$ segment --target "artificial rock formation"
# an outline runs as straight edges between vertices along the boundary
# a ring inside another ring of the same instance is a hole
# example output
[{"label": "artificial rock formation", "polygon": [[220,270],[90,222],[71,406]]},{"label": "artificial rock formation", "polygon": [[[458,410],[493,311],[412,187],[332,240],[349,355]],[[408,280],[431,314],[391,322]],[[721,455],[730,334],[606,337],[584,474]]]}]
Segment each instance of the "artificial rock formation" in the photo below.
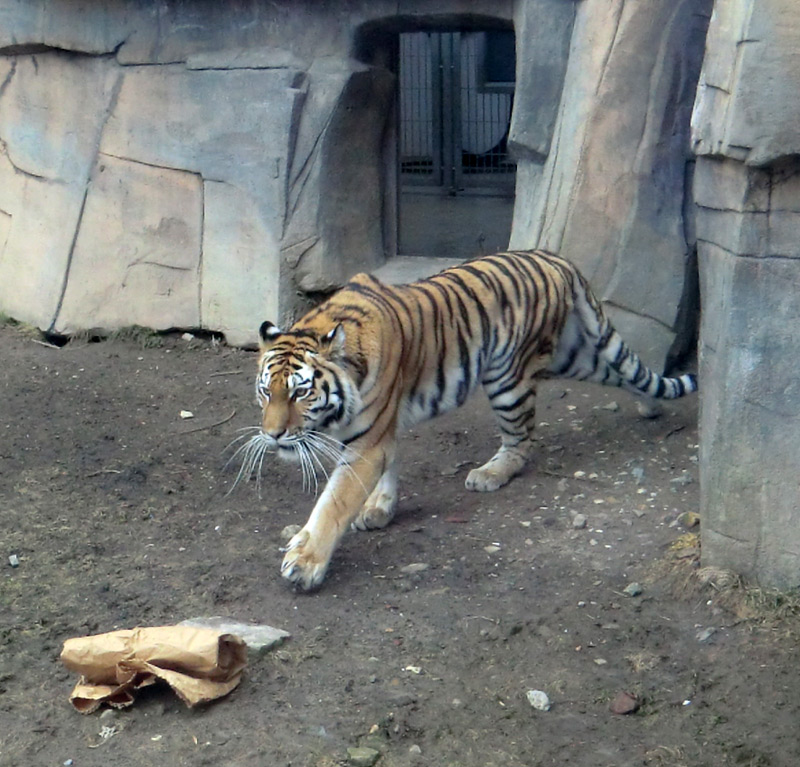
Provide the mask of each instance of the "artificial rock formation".
[{"label": "artificial rock formation", "polygon": [[[691,218],[689,120],[711,2],[684,0],[671,2],[633,3],[616,0],[611,2],[551,3],[550,21],[568,11],[575,14],[563,89],[549,147],[540,140],[526,142],[534,153],[521,155],[512,245],[524,247],[528,242],[567,255],[580,266],[603,300],[614,323],[648,363],[660,368],[675,337],[675,326],[689,258],[695,247],[688,222]],[[535,38],[523,45],[538,46]],[[560,42],[564,36],[549,36]]]},{"label": "artificial rock formation", "polygon": [[222,331],[233,344],[252,342],[261,318],[287,321],[313,297],[335,288],[358,270],[377,268],[395,253],[396,203],[394,80],[390,55],[392,35],[413,29],[513,25],[517,34],[517,92],[509,140],[519,168],[512,246],[556,249],[575,260],[591,278],[620,328],[648,361],[660,367],[675,335],[675,320],[692,243],[686,238],[685,210],[688,116],[701,55],[705,2],[660,0],[644,8],[623,1],[507,0],[452,0],[448,3],[349,0],[327,3],[251,0],[231,6],[205,0],[178,4],[161,0],[74,4],[66,0],[0,1],[0,311],[57,333],[139,324],[157,328],[184,327]]},{"label": "artificial rock formation", "polygon": [[[113,329],[134,324],[157,328],[202,328],[223,332],[231,344],[252,343],[260,320],[288,321],[299,306],[299,293],[330,290],[355,272],[384,263],[381,143],[391,109],[393,78],[389,72],[348,58],[352,29],[299,3],[244,3],[225,10],[219,3],[86,3],[78,9],[68,1],[20,3],[0,2],[0,311],[51,332],[67,334],[83,329]],[[296,41],[296,53],[278,44]],[[354,3],[356,15],[368,3]]]},{"label": "artificial rock formation", "polygon": [[707,50],[693,118],[694,149],[698,156],[695,190],[703,307],[700,350],[702,389],[700,466],[704,564],[732,569],[762,584],[784,588],[800,586],[800,483],[797,468],[800,451],[800,372],[798,368],[797,341],[800,322],[800,102],[797,98],[797,80],[800,69],[800,11],[793,0],[734,0],[716,5],[709,31]]}]

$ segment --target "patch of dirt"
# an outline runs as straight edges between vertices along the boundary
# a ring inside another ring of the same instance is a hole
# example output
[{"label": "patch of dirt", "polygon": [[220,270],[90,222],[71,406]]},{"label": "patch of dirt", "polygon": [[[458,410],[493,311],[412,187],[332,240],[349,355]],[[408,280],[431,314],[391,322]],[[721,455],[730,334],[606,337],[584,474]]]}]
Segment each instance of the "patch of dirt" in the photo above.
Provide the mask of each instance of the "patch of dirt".
[{"label": "patch of dirt", "polygon": [[[662,419],[639,419],[633,400],[620,391],[554,381],[540,387],[538,462],[497,494],[469,494],[462,485],[468,470],[493,454],[497,435],[484,399],[406,434],[401,447],[401,506],[394,523],[383,531],[348,535],[337,552],[322,590],[296,594],[279,575],[282,527],[304,522],[314,498],[302,492],[299,467],[277,462],[265,466],[260,499],[253,481],[227,496],[236,469],[224,470],[226,445],[259,417],[253,395],[254,353],[167,336],[158,349],[120,340],[46,348],[14,328],[0,328],[0,576],[0,766],[288,765],[314,767],[347,764],[347,747],[368,746],[381,751],[379,765],[561,766],[762,767],[800,764],[800,694],[796,636],[783,624],[742,620],[717,606],[713,586],[676,596],[666,557],[696,567],[696,551],[669,554],[671,544],[688,533],[675,519],[698,508],[696,398],[669,405]],[[243,683],[228,698],[190,711],[164,687],[151,688],[127,711],[81,717],[67,703],[75,677],[58,663],[61,645],[68,637],[142,625],[167,624],[198,615],[217,615],[278,626],[293,634],[287,644],[249,665]],[[622,690],[634,695],[640,708],[627,716],[612,713],[609,706]],[[530,689],[545,690],[553,705],[549,711],[535,710],[525,697]],[[638,581],[642,594],[630,597],[624,589]],[[574,526],[577,513],[586,516],[585,528]]]}]

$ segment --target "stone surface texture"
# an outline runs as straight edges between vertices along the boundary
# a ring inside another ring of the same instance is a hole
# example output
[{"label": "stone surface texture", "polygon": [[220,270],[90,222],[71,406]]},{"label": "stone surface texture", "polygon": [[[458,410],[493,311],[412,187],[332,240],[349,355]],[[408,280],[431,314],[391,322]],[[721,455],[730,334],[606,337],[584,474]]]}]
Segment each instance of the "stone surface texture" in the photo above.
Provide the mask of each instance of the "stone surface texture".
[{"label": "stone surface texture", "polygon": [[797,97],[800,68],[800,7],[791,0],[734,0],[715,4],[693,118],[693,146],[698,155],[695,190],[703,308],[700,341],[701,380],[704,393],[701,410],[701,512],[704,564],[729,568],[767,586],[787,588],[800,586],[800,481],[796,467],[800,448],[800,375],[797,352],[800,281],[800,166],[798,159],[800,101]]},{"label": "stone surface texture", "polygon": [[[222,332],[231,344],[252,344],[262,319],[287,323],[304,306],[303,295],[333,289],[357,271],[374,269],[385,262],[386,133],[394,102],[394,77],[388,70],[351,59],[357,29],[398,12],[413,20],[423,4],[355,1],[338,4],[253,0],[235,4],[118,0],[108,3],[59,1],[22,3],[0,0],[0,311],[53,333],[68,334],[84,329],[110,330],[135,323],[155,328],[201,328]],[[454,11],[510,18],[511,4],[487,2],[453,3]]]},{"label": "stone surface texture", "polygon": [[[680,0],[676,2],[629,3],[613,0],[609,2],[556,3],[564,28],[569,26],[568,14],[574,14],[568,61],[548,152],[542,139],[533,135],[529,153],[519,152],[517,199],[511,245],[518,247],[538,246],[564,254],[580,266],[606,304],[613,322],[647,362],[660,369],[671,345],[689,257],[695,245],[687,235],[687,210],[691,216],[689,120],[703,53],[703,43],[711,2]],[[560,45],[563,35],[552,34]],[[549,13],[551,26],[557,16]],[[528,45],[539,45],[535,37]]]},{"label": "stone surface texture", "polygon": [[212,629],[224,633],[233,634],[240,637],[246,643],[249,654],[260,655],[278,646],[291,637],[290,632],[265,624],[256,624],[233,620],[222,616],[198,616],[181,621],[178,625]]}]

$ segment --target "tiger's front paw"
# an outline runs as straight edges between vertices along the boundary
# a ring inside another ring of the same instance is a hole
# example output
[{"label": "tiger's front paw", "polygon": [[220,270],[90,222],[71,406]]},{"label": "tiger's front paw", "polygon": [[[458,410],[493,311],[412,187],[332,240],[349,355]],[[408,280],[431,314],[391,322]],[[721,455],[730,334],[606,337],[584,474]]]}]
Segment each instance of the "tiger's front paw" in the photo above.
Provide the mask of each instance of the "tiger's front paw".
[{"label": "tiger's front paw", "polygon": [[301,529],[289,542],[285,550],[285,554],[281,568],[281,573],[284,578],[308,591],[319,586],[324,579],[330,560],[330,555],[323,555],[318,551],[310,534],[306,529]]}]

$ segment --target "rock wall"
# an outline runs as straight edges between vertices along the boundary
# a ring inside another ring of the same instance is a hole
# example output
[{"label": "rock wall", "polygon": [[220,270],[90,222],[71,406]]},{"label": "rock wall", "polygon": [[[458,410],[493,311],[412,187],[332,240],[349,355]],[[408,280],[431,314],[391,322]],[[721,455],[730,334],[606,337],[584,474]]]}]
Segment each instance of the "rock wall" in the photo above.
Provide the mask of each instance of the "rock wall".
[{"label": "rock wall", "polygon": [[[205,328],[223,332],[232,344],[252,343],[262,318],[288,322],[302,304],[303,293],[329,290],[360,269],[372,270],[387,259],[385,135],[393,115],[394,79],[388,70],[351,59],[356,28],[400,14],[411,25],[425,3],[354,0],[320,6],[310,0],[178,3],[166,0],[73,3],[69,0],[0,1],[0,311],[55,333],[139,324],[159,329],[174,327]],[[480,16],[510,18],[511,4],[490,2],[452,3],[452,11]]]},{"label": "rock wall", "polygon": [[798,368],[797,339],[800,326],[800,107],[800,12],[794,0],[733,0],[715,5],[693,120],[693,142],[698,158],[695,190],[703,307],[700,343],[702,396],[700,466],[704,564],[732,569],[765,585],[786,588],[800,586],[800,479],[797,468],[800,451],[800,372]]},{"label": "rock wall", "polygon": [[509,142],[520,162],[512,246],[557,249],[577,261],[594,283],[621,330],[652,364],[661,367],[673,339],[691,241],[686,235],[688,116],[701,56],[708,0],[657,0],[643,5],[616,0],[451,0],[442,4],[421,0],[346,0],[322,4],[307,0],[246,0],[240,3],[113,0],[76,5],[68,0],[0,1],[0,310],[55,333],[136,323],[154,327],[200,327],[221,331],[235,344],[250,342],[261,317],[287,321],[304,306],[304,296],[330,290],[359,269],[374,269],[395,253],[394,82],[391,72],[392,34],[422,28],[513,23],[517,34],[517,89]]}]

